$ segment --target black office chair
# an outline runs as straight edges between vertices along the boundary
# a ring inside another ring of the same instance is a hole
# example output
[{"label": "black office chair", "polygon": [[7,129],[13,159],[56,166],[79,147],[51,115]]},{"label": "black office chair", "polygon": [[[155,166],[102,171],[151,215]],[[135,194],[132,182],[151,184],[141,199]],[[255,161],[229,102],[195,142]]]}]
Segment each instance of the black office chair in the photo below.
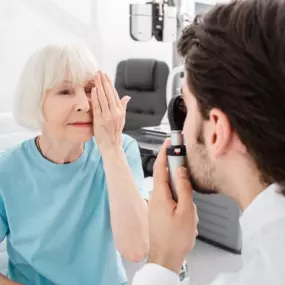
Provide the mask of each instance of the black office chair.
[{"label": "black office chair", "polygon": [[121,99],[126,95],[132,97],[128,104],[124,132],[128,131],[137,130],[143,127],[159,125],[167,109],[166,96],[166,86],[169,73],[169,68],[166,63],[152,59],[129,59],[118,63],[115,82],[115,87]]}]

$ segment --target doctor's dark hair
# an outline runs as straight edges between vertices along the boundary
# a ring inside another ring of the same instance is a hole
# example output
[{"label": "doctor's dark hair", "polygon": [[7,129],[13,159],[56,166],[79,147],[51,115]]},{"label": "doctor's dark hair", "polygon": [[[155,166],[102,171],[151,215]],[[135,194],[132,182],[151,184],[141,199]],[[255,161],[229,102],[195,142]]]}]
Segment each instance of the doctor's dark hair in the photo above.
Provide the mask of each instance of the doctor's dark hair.
[{"label": "doctor's dark hair", "polygon": [[205,120],[209,119],[209,111],[213,108],[218,108],[226,114],[232,126],[254,160],[261,174],[263,182],[270,184],[276,182],[285,186],[285,0],[238,0],[225,4],[218,5],[206,14],[198,17],[183,32],[178,44],[178,51],[185,61],[185,68],[187,72],[187,80],[190,89],[197,100],[200,112]]}]

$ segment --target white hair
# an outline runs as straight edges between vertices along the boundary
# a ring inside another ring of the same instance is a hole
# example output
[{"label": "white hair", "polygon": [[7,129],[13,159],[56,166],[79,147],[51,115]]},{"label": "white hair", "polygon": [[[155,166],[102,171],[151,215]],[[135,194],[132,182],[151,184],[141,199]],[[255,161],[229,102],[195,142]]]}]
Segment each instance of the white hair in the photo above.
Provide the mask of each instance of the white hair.
[{"label": "white hair", "polygon": [[52,44],[44,47],[35,52],[29,59],[25,65],[19,80],[15,97],[13,115],[18,124],[32,130],[41,130],[43,120],[42,107],[42,100],[43,96],[47,90],[67,79],[75,83],[75,82],[82,83],[86,81],[87,77],[95,74],[98,68],[95,60],[91,52],[86,48],[82,46],[73,44]]}]

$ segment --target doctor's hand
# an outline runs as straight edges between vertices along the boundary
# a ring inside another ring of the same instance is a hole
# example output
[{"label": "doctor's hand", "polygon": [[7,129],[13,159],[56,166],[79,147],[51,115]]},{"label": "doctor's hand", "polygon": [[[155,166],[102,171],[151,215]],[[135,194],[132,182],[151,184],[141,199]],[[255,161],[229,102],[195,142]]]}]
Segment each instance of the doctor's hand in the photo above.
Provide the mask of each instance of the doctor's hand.
[{"label": "doctor's hand", "polygon": [[121,147],[122,132],[124,128],[127,104],[131,97],[125,96],[120,100],[119,96],[110,79],[107,75],[100,71],[96,75],[94,79],[94,84],[95,86],[92,90],[91,96],[93,112],[93,126],[95,139],[101,154],[108,152],[112,150],[120,149]]},{"label": "doctor's hand", "polygon": [[198,219],[196,207],[193,201],[193,190],[189,180],[189,175],[186,168],[179,168],[176,174],[176,181],[178,192],[178,204],[173,199],[170,191],[169,176],[167,166],[167,162],[166,149],[170,142],[166,140],[156,160],[154,167],[154,188],[149,201],[149,215],[150,237],[150,244],[149,263],[155,263],[169,269],[178,274],[179,274],[182,265],[186,255],[192,250],[195,244],[197,229]]}]

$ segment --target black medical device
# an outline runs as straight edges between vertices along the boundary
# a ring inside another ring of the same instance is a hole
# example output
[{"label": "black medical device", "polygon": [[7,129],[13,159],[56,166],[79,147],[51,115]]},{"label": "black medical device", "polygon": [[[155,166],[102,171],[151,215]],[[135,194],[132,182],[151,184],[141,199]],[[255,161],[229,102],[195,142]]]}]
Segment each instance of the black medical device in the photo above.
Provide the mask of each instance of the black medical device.
[{"label": "black medical device", "polygon": [[187,167],[186,148],[184,144],[182,131],[185,119],[187,114],[185,104],[182,96],[179,95],[172,98],[169,103],[168,110],[168,116],[171,132],[171,145],[167,149],[168,166],[169,170],[171,189],[172,195],[174,200],[176,201],[178,200],[177,191],[175,180],[177,168],[182,167]]}]

